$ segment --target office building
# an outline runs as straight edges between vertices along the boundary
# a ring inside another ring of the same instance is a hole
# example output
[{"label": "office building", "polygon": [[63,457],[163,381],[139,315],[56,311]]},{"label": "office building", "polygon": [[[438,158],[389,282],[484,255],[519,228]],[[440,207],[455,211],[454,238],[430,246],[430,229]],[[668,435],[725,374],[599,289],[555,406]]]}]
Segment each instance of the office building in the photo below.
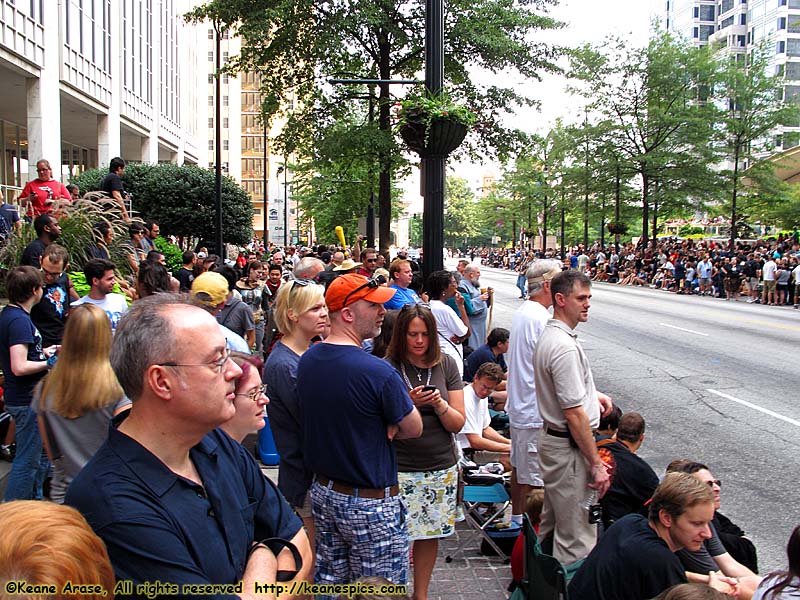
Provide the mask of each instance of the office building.
[{"label": "office building", "polygon": [[201,163],[205,132],[199,125],[202,114],[198,94],[205,69],[198,56],[201,28],[185,23],[183,16],[195,2],[188,0],[64,0],[58,2],[0,0],[0,85],[4,93],[0,109],[0,184],[12,198],[28,179],[35,177],[35,162],[45,157],[52,165],[55,178],[66,181],[70,176],[92,167],[106,167],[113,156],[121,156],[128,161]]}]

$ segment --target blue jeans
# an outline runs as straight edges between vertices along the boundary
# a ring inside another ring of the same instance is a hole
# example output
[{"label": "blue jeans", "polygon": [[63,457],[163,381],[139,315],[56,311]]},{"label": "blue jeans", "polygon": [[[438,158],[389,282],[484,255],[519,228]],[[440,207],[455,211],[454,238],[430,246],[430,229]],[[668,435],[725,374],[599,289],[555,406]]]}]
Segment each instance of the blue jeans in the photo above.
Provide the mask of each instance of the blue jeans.
[{"label": "blue jeans", "polygon": [[523,297],[527,296],[527,281],[525,272],[518,275],[516,285],[520,292]]},{"label": "blue jeans", "polygon": [[38,428],[36,413],[28,406],[7,406],[6,410],[13,417],[16,427],[16,453],[8,479],[4,501],[40,499],[43,497],[42,488],[49,466],[48,461],[43,456],[43,447]]}]

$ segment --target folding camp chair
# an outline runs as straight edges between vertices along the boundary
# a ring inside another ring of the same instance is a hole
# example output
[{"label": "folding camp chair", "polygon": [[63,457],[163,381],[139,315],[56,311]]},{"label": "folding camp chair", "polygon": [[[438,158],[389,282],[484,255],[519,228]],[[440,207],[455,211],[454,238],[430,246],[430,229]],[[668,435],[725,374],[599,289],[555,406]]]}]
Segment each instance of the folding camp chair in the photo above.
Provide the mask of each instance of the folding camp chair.
[{"label": "folding camp chair", "polygon": [[[583,562],[582,560],[565,568],[558,559],[544,552],[540,543],[538,537],[526,515],[524,515],[524,537],[525,543],[524,566],[524,576],[520,586],[524,593],[523,597],[527,600],[568,600],[568,583]],[[521,596],[516,593],[517,599]]]},{"label": "folding camp chair", "polygon": [[[472,529],[476,530],[492,549],[500,556],[505,556],[505,552],[501,549],[488,533],[487,529],[501,520],[505,510],[510,504],[510,497],[502,483],[495,483],[490,485],[465,485],[463,491],[462,506],[465,519]],[[467,542],[467,536],[461,536],[459,545],[455,551],[446,557],[446,562],[450,563],[455,555],[462,551],[464,546]],[[483,513],[479,510],[487,505],[491,506],[488,511]]]}]

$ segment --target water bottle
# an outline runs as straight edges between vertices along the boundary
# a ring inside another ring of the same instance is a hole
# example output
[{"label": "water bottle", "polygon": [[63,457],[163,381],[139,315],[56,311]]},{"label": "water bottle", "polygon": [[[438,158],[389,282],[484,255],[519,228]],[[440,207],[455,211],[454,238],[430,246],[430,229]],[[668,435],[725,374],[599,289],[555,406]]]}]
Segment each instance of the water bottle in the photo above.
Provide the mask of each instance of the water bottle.
[{"label": "water bottle", "polygon": [[587,511],[591,509],[591,507],[597,504],[597,491],[593,489],[589,489],[588,493],[584,499],[581,505]]},{"label": "water bottle", "polygon": [[598,501],[598,494],[596,490],[590,489],[587,495],[581,505],[583,509],[587,511],[588,515],[587,516],[589,524],[595,524],[601,521],[602,515],[602,508]]}]

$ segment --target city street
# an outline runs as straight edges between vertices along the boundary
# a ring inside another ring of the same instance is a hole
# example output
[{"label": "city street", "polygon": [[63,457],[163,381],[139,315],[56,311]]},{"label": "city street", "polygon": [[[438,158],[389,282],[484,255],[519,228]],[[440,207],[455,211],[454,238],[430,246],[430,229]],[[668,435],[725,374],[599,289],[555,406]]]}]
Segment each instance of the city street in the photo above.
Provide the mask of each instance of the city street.
[{"label": "city street", "polygon": [[[797,500],[797,483],[800,479],[800,409],[798,405],[798,349],[800,345],[800,311],[667,293],[663,291],[595,283],[588,323],[578,326],[579,337],[590,359],[597,388],[611,395],[624,411],[637,410],[647,419],[646,439],[640,453],[660,475],[671,460],[684,457],[705,463],[722,483],[722,512],[743,528],[758,546],[760,572],[785,567],[785,546],[793,527],[800,523],[800,505]],[[510,327],[513,314],[521,302],[513,273],[482,267],[482,285],[496,288],[493,326]]]}]

